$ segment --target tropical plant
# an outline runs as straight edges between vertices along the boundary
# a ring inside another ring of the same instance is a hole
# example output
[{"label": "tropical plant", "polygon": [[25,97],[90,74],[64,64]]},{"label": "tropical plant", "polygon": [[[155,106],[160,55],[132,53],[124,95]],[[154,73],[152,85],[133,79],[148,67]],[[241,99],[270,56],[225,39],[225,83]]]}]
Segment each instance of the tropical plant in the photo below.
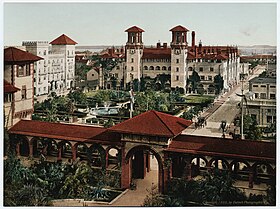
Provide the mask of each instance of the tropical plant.
[{"label": "tropical plant", "polygon": [[220,94],[221,91],[224,87],[224,82],[223,77],[219,74],[215,76],[214,79],[214,85],[216,89],[216,94]]},{"label": "tropical plant", "polygon": [[261,130],[258,126],[256,119],[253,118],[249,115],[244,115],[243,120],[243,131],[246,136],[245,137],[246,139],[255,140],[259,140],[261,138],[262,134]]},{"label": "tropical plant", "polygon": [[198,185],[197,186],[192,192],[192,194],[200,198],[200,202],[205,203],[209,203],[215,205],[233,205],[237,203],[243,202],[247,199],[245,195],[242,191],[237,188],[233,186],[234,181],[233,180],[228,172],[216,169],[211,172],[209,172],[204,175],[204,179],[198,181]]}]

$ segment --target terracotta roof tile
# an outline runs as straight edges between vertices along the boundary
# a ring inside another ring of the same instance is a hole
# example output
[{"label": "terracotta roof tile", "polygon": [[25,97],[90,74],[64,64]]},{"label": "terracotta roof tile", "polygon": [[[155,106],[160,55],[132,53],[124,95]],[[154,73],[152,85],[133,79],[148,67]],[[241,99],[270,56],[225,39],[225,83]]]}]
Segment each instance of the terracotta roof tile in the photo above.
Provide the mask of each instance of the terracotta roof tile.
[{"label": "terracotta roof tile", "polygon": [[62,139],[67,140],[87,142],[93,141],[100,141],[101,143],[112,142],[112,140],[116,142],[118,141],[118,137],[110,137],[113,133],[106,132],[106,128],[89,126],[81,125],[68,124],[58,123],[53,123],[40,121],[30,120],[22,120],[17,123],[11,128],[10,127],[9,133],[14,134],[19,134],[31,136],[43,137],[57,139]]},{"label": "terracotta roof tile", "polygon": [[4,93],[13,93],[19,91],[20,89],[14,86],[5,80],[4,81]]},{"label": "terracotta roof tile", "polygon": [[166,151],[187,153],[192,154],[197,154],[213,156],[220,156],[236,158],[249,159],[253,159],[273,161],[275,162],[276,158],[276,147],[275,143],[267,142],[256,141],[240,140],[226,139],[214,137],[203,136],[183,135],[181,134],[173,139]]},{"label": "terracotta roof tile", "polygon": [[179,134],[193,122],[180,118],[176,117],[163,113],[152,110],[147,112],[146,112],[125,121],[108,129],[114,131],[121,133],[127,133],[141,135],[161,136],[164,137],[171,137],[175,136]]},{"label": "terracotta roof tile", "polygon": [[146,32],[144,30],[136,26],[132,26],[134,27],[131,27],[124,31],[127,32]]},{"label": "terracotta roof tile", "polygon": [[50,44],[55,45],[74,45],[78,43],[74,41],[70,38],[64,34],[63,34],[51,42],[50,43]]},{"label": "terracotta roof tile", "polygon": [[171,59],[171,48],[144,48],[143,50],[143,54],[142,59]]},{"label": "terracotta roof tile", "polygon": [[185,32],[190,31],[188,29],[180,25],[177,26],[169,30],[173,32],[178,32],[176,31],[181,32]]},{"label": "terracotta roof tile", "polygon": [[10,64],[15,63],[13,64],[20,63],[25,63],[34,62],[43,59],[43,58],[37,56],[25,51],[19,49],[14,47],[11,47],[4,49],[4,60],[5,64]]}]

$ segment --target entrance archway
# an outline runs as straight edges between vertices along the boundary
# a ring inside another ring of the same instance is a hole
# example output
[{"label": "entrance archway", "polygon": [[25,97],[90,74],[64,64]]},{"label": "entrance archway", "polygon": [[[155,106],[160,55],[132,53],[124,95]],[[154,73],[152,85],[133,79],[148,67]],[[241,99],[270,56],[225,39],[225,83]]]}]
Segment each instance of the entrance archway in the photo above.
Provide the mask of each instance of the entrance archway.
[{"label": "entrance archway", "polygon": [[149,173],[151,168],[151,163],[153,160],[153,155],[157,162],[157,174],[158,172],[157,185],[160,193],[161,192],[163,191],[163,162],[162,158],[158,152],[151,147],[146,145],[138,145],[140,146],[136,146],[129,150],[125,158],[125,164],[129,166],[129,170],[127,175],[126,178],[128,178],[129,184],[130,186],[132,182],[132,179],[144,179],[148,171]]}]

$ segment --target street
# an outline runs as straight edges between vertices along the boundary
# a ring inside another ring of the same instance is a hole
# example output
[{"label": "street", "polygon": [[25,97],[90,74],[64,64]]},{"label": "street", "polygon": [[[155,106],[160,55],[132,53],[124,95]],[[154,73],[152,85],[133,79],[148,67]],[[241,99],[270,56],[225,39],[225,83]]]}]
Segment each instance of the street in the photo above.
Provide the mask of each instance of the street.
[{"label": "street", "polygon": [[[225,120],[227,123],[227,125],[230,125],[235,117],[240,111],[238,104],[241,100],[241,97],[237,96],[236,93],[241,94],[241,82],[236,86],[229,92],[225,94],[215,101],[213,107],[206,111],[201,114],[201,116],[206,117],[207,124],[203,127],[196,129],[192,126],[184,130],[183,134],[199,135],[208,136],[218,137],[222,137],[222,130],[218,129],[220,128],[221,121]],[[244,82],[243,88],[245,93],[249,91],[249,80],[253,78],[258,76],[265,70],[265,66],[258,66],[255,70],[253,75],[248,76],[248,77]],[[226,135],[227,139],[231,136]]]}]

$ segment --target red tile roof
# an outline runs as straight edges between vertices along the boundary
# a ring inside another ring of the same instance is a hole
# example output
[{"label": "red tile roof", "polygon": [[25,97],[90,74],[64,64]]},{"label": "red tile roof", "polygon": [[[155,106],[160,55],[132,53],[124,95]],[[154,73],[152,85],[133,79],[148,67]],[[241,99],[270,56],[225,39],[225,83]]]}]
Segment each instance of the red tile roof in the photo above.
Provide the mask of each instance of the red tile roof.
[{"label": "red tile roof", "polygon": [[171,48],[144,48],[143,50],[143,54],[142,59],[171,59]]},{"label": "red tile roof", "polygon": [[146,32],[144,30],[136,26],[132,26],[134,27],[131,27],[124,31],[127,32]]},{"label": "red tile roof", "polygon": [[163,113],[151,110],[134,117],[114,126],[108,129],[120,133],[126,133],[140,135],[149,135],[153,136],[172,137],[178,135],[192,123],[191,121],[176,117]]},{"label": "red tile roof", "polygon": [[14,47],[10,47],[5,49],[4,50],[4,60],[5,64],[9,64],[24,63],[34,62],[40,60],[44,58],[42,58],[25,51],[19,49]]},{"label": "red tile roof", "polygon": [[78,43],[76,42],[64,34],[63,34],[51,42],[50,43],[50,44],[55,45],[74,45]]},{"label": "red tile roof", "polygon": [[192,154],[226,157],[259,160],[265,160],[275,162],[276,158],[276,144],[271,142],[252,141],[244,140],[240,140],[226,139],[214,137],[203,136],[183,135],[182,134],[173,139],[166,151],[174,152],[178,152]]},{"label": "red tile roof", "polygon": [[177,26],[169,30],[173,32],[178,32],[176,31],[181,32],[185,32],[190,31],[188,29],[180,25]]},{"label": "red tile roof", "polygon": [[17,123],[11,128],[10,127],[9,133],[13,134],[17,134],[30,136],[43,137],[57,139],[62,139],[74,141],[87,142],[94,142],[107,143],[118,142],[119,138],[117,137],[109,137],[113,135],[113,133],[109,133],[106,129],[107,128],[89,126],[83,125],[65,124],[61,123],[53,123],[40,121],[30,120],[22,120]]},{"label": "red tile roof", "polygon": [[5,80],[4,81],[4,93],[13,93],[19,91],[20,89],[14,86]]}]

